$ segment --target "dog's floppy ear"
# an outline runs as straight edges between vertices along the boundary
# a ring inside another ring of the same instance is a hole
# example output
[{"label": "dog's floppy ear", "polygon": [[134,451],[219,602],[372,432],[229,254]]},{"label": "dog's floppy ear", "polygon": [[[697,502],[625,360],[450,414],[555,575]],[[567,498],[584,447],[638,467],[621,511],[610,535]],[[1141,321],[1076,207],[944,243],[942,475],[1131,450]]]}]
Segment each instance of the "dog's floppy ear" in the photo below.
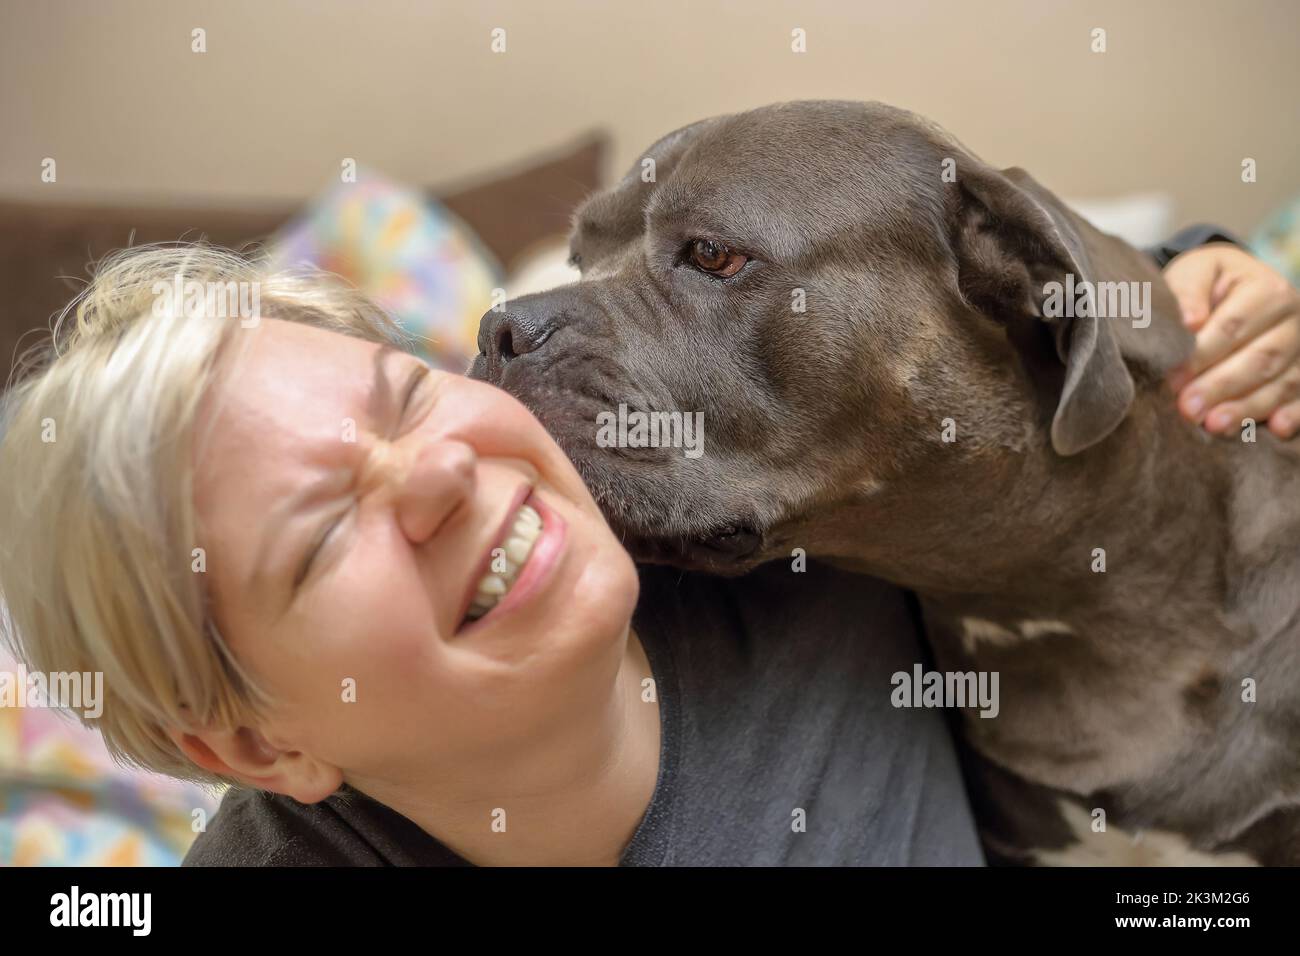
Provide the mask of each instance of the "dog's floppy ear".
[{"label": "dog's floppy ear", "polygon": [[957,257],[960,293],[974,308],[1002,321],[1024,316],[1051,324],[1058,356],[1065,365],[1064,380],[1051,427],[1052,446],[1061,455],[1073,455],[1106,438],[1126,416],[1136,390],[1110,323],[1096,316],[1094,308],[1074,317],[1042,318],[1050,282],[1065,285],[1070,274],[1075,288],[1095,289],[1096,277],[1073,213],[1021,169],[998,171],[975,159],[960,162],[950,208],[953,247]]}]

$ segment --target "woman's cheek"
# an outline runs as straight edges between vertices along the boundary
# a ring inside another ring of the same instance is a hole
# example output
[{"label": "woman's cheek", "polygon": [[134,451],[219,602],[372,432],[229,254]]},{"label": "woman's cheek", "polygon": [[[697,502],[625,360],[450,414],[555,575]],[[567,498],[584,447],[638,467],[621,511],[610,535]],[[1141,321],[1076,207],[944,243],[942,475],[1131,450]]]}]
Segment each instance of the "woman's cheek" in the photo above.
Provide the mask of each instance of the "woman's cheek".
[{"label": "woman's cheek", "polygon": [[301,646],[306,652],[298,662],[311,672],[326,667],[340,694],[353,687],[358,700],[368,684],[372,694],[376,687],[397,688],[416,681],[419,675],[427,674],[439,636],[426,589],[411,562],[358,547],[346,557],[345,562],[315,584],[311,611],[302,633]]},{"label": "woman's cheek", "polygon": [[589,524],[592,541],[592,556],[588,561],[578,584],[577,604],[585,609],[595,619],[591,628],[598,633],[608,635],[621,635],[623,629],[629,625],[639,594],[639,580],[633,560],[598,514],[584,520]]}]

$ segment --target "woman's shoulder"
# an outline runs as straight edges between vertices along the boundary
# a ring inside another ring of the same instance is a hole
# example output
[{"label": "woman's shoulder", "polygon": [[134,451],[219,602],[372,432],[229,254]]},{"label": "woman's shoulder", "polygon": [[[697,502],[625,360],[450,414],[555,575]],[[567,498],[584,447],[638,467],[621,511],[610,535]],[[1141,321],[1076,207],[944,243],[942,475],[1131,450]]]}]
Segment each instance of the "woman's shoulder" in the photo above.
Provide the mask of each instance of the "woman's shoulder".
[{"label": "woman's shoulder", "polygon": [[899,596],[906,592],[876,577],[843,569],[820,560],[811,559],[800,549],[789,557],[770,561],[742,574],[734,575],[689,571],[666,565],[637,565],[642,586],[657,592],[671,591],[683,594],[725,591],[760,594],[765,593],[783,594],[804,589],[821,591],[830,590],[878,598],[883,595]]},{"label": "woman's shoulder", "polygon": [[913,596],[881,580],[840,570],[819,562],[774,561],[740,577],[722,577],[661,567],[641,568],[641,591],[634,627],[649,651],[665,647],[659,659],[673,658],[696,679],[747,681],[768,673],[784,679],[867,679],[889,674],[902,663],[920,659],[920,626]]},{"label": "woman's shoulder", "polygon": [[182,863],[186,866],[373,866],[396,865],[464,865],[461,860],[408,819],[362,794],[346,787],[318,803],[304,804],[283,795],[253,789],[233,788],[227,791],[215,816],[195,841]]},{"label": "woman's shoulder", "polygon": [[251,789],[233,788],[225,793],[217,812],[193,843],[183,862],[182,866],[251,866],[354,865],[359,861],[349,858],[350,842],[324,803],[305,805],[280,795]]},{"label": "woman's shoulder", "polygon": [[917,625],[913,598],[905,591],[879,579],[838,569],[827,564],[797,556],[765,564],[742,576],[731,577],[692,572],[661,566],[640,567],[641,595],[638,609],[643,612],[669,607],[696,621],[716,616],[743,622],[761,630],[859,629],[873,621],[894,627],[912,637]]}]

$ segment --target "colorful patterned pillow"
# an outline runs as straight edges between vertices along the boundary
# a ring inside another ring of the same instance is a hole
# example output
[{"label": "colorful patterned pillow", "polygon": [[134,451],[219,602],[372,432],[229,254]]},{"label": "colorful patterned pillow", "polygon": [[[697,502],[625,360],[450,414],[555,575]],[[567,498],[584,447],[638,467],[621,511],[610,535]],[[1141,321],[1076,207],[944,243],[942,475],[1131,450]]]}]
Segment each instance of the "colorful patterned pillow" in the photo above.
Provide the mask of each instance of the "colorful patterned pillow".
[{"label": "colorful patterned pillow", "polygon": [[1286,276],[1293,285],[1300,287],[1300,196],[1271,215],[1251,238],[1250,246],[1257,256]]},{"label": "colorful patterned pillow", "polygon": [[[42,707],[8,706],[14,702],[0,698],[0,865],[116,866],[121,865],[178,865],[195,836],[195,810],[202,810],[208,820],[215,811],[219,798],[200,787],[143,771],[122,768],[112,761],[98,733],[59,711]],[[0,671],[10,676],[7,686],[26,673],[5,651],[0,649]]]},{"label": "colorful patterned pillow", "polygon": [[307,264],[341,276],[360,289],[421,340],[425,357],[440,368],[463,373],[476,353],[479,319],[492,304],[492,291],[502,285],[501,270],[470,229],[443,206],[419,192],[385,180],[376,174],[361,170],[356,182],[342,183],[317,200],[274,240],[271,251],[273,265],[284,268]]}]

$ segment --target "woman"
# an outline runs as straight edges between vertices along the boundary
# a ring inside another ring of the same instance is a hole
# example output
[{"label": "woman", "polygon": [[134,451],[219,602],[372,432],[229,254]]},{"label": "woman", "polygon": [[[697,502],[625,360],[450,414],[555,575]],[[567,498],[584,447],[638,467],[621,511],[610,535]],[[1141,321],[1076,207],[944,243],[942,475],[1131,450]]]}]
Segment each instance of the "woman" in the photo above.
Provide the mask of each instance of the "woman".
[{"label": "woman", "polygon": [[[521,405],[492,387],[430,370],[400,348],[401,335],[358,296],[315,277],[265,276],[232,254],[195,247],[127,252],[100,270],[49,366],[10,391],[0,463],[0,585],[20,654],[36,672],[103,671],[105,705],[98,727],[119,758],[172,775],[235,785],[186,860],[190,864],[515,864],[980,863],[981,857],[946,727],[939,712],[891,708],[889,677],[923,655],[905,596],[888,586],[813,566],[800,575],[779,564],[734,582],[648,569],[639,576],[564,455]],[[162,291],[177,284],[202,291],[255,283],[261,312],[246,322],[215,318]]]}]

